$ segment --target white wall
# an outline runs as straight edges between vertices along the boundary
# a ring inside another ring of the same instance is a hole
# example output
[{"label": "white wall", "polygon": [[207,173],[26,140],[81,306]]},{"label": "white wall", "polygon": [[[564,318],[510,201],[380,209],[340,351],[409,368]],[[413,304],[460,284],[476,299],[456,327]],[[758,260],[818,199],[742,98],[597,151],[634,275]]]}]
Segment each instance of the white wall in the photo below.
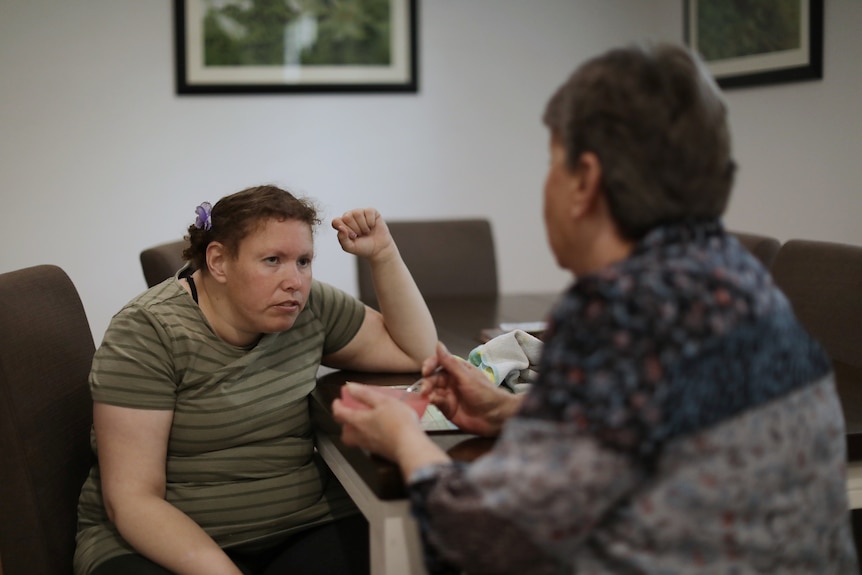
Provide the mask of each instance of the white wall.
[{"label": "white wall", "polygon": [[[739,166],[737,182],[726,220],[728,227],[773,235],[784,241],[794,238],[808,238],[862,244],[862,114],[859,109],[862,102],[862,36],[859,32],[862,21],[862,3],[858,0],[825,0],[824,35],[824,80],[726,90],[734,139],[735,153]],[[660,0],[671,22],[678,21],[682,3],[675,0]]]},{"label": "white wall", "polygon": [[[541,222],[541,189],[546,163],[546,136],[539,117],[548,95],[580,61],[611,46],[648,37],[681,39],[681,2],[673,0],[422,0],[420,19],[420,93],[413,95],[178,96],[174,95],[171,2],[167,0],[0,0],[0,272],[45,262],[63,266],[80,291],[97,343],[114,311],[145,287],[137,255],[143,247],[181,236],[194,216],[194,206],[250,185],[273,182],[318,199],[328,218],[354,206],[374,205],[388,218],[488,215],[495,226],[502,291],[557,290],[569,280],[548,254]],[[783,239],[800,236],[862,243],[862,233],[852,220],[860,214],[859,181],[862,79],[853,55],[862,43],[855,34],[862,13],[862,4],[853,0],[829,0],[826,19],[825,81],[728,93],[741,170],[738,189],[727,220],[731,227],[771,233]],[[317,240],[316,277],[355,293],[353,261],[339,250],[333,233],[322,227]]]}]

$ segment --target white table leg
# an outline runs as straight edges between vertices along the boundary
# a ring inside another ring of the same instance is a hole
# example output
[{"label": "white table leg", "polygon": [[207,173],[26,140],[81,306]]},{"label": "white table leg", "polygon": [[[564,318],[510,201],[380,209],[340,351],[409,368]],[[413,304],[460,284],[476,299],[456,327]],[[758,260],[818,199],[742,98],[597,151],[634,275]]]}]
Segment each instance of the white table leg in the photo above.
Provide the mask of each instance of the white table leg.
[{"label": "white table leg", "polygon": [[427,575],[422,558],[422,551],[416,522],[410,514],[409,503],[406,499],[387,501],[379,499],[358,475],[330,439],[325,434],[317,434],[317,445],[319,453],[360,510],[369,522],[371,575]]}]

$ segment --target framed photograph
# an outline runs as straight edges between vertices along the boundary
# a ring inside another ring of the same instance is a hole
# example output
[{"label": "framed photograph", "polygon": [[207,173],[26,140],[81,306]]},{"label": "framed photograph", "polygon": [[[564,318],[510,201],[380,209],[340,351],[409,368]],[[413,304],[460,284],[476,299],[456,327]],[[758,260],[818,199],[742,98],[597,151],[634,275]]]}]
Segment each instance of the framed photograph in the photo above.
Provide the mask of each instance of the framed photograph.
[{"label": "framed photograph", "polygon": [[314,92],[417,92],[417,0],[174,0],[176,75],[177,94],[220,94]]},{"label": "framed photograph", "polygon": [[719,85],[726,88],[816,79],[822,78],[823,0],[738,0],[731,2],[724,0],[684,0],[684,30],[686,43],[701,55]]}]

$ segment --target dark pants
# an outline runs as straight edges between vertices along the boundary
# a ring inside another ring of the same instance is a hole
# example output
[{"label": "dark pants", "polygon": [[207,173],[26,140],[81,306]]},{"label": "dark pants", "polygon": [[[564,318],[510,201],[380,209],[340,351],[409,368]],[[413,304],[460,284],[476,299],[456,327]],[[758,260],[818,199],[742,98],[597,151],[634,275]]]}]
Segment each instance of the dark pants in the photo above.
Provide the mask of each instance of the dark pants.
[{"label": "dark pants", "polygon": [[[307,530],[292,536],[285,542],[267,550],[255,553],[243,553],[226,551],[237,566],[247,575],[367,575],[369,571],[369,543],[367,522],[360,514],[340,521]],[[173,575],[169,571],[138,554],[129,554],[110,559],[101,564],[93,571],[92,575]]]}]

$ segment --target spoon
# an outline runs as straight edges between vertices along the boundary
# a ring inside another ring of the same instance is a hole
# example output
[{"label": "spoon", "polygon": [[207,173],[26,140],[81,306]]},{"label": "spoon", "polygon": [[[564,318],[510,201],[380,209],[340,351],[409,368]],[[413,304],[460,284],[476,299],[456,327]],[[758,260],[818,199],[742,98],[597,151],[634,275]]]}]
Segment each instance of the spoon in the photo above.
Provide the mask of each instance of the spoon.
[{"label": "spoon", "polygon": [[443,370],[442,366],[439,366],[426,376],[421,377],[409,386],[403,390],[403,395],[414,393],[420,393],[423,381],[423,380],[442,371]]}]

